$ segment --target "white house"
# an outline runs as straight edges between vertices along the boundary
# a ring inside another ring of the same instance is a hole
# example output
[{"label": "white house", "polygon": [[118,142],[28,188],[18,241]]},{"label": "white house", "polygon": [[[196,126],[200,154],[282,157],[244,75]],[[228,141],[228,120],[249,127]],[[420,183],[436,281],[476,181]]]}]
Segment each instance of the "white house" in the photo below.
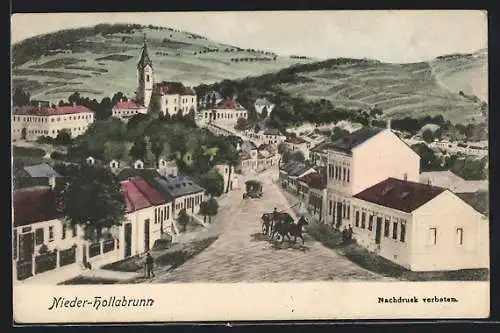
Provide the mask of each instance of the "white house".
[{"label": "white house", "polygon": [[248,113],[246,109],[234,99],[227,99],[220,102],[214,107],[202,111],[203,117],[202,119],[207,122],[212,122],[226,126],[234,126],[240,118],[248,119]]},{"label": "white house", "polygon": [[264,109],[266,109],[269,117],[275,106],[273,103],[269,101],[265,98],[258,98],[254,103],[254,107],[257,113],[260,114],[261,114]]},{"label": "white house", "polygon": [[294,151],[292,152],[298,151],[302,152],[307,161],[310,157],[310,153],[309,149],[311,148],[311,144],[303,139],[298,137],[288,137],[284,142],[287,146],[289,150]]},{"label": "white house", "polygon": [[120,182],[122,192],[125,198],[126,206],[126,220],[120,229],[120,244],[122,244],[120,251],[121,258],[124,258],[145,252],[153,248],[156,241],[165,237],[173,238],[172,223],[173,219],[172,210],[172,201],[143,179],[136,177]]},{"label": "white house", "polygon": [[158,173],[164,177],[177,177],[179,173],[178,172],[178,168],[176,162],[172,160],[167,160],[163,158],[160,158],[158,162],[158,170],[157,168]]},{"label": "white house", "polygon": [[435,186],[393,178],[389,178],[354,195],[352,202],[354,218],[352,224],[356,241],[368,249],[389,260],[412,271],[436,271],[481,268],[489,268],[489,224],[487,218],[479,213],[449,190]]},{"label": "white house", "polygon": [[135,101],[130,100],[128,101],[122,101],[113,106],[112,111],[112,116],[126,122],[127,121],[134,116],[138,114],[147,114],[149,109],[145,106],[140,104]]},{"label": "white house", "polygon": [[55,195],[51,187],[38,186],[27,188],[14,191],[13,196],[13,269],[15,280],[23,280],[35,275],[73,265],[80,265],[85,260],[92,263],[98,261],[119,259],[118,243],[111,231],[103,230],[103,238],[99,241],[91,242],[83,239],[84,231],[80,226],[72,227],[61,213],[57,212]]},{"label": "white house", "polygon": [[268,129],[264,131],[263,131],[260,136],[260,141],[265,144],[273,145],[278,146],[278,145],[286,140],[286,136],[282,135],[278,129]]},{"label": "white house", "polygon": [[39,106],[40,107],[30,106],[14,107],[11,115],[12,139],[35,140],[39,137],[44,136],[55,138],[61,130],[67,130],[73,138],[84,133],[90,124],[94,122],[94,112],[83,106],[74,104],[71,106],[45,107]]},{"label": "white house", "polygon": [[396,136],[391,130],[373,127],[365,127],[343,137],[329,145],[327,170],[328,178],[328,197],[327,222],[338,228],[352,221],[351,200],[353,195],[390,177],[418,182],[419,178],[420,156]]}]

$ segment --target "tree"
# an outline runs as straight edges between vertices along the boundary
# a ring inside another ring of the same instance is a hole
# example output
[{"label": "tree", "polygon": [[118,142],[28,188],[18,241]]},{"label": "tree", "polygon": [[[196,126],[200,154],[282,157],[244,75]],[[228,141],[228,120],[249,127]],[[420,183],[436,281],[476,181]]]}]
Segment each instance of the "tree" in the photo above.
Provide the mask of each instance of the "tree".
[{"label": "tree", "polygon": [[135,140],[134,143],[129,152],[129,155],[135,160],[140,160],[144,161],[146,154],[147,147],[146,146],[146,142],[144,137],[140,137]]},{"label": "tree", "polygon": [[434,134],[432,130],[428,129],[427,129],[423,131],[422,136],[423,140],[428,143],[430,143],[434,141]]},{"label": "tree", "polygon": [[247,129],[249,124],[248,125],[248,120],[245,118],[238,118],[237,122],[234,128],[237,130],[245,130]]},{"label": "tree", "polygon": [[127,99],[125,95],[121,92],[118,92],[114,94],[111,100],[111,102],[112,106],[116,105],[119,102],[123,101],[127,101]]},{"label": "tree", "polygon": [[30,94],[27,92],[25,92],[22,86],[18,86],[15,90],[13,96],[13,105],[16,106],[22,106],[29,105],[30,101]]},{"label": "tree", "polygon": [[257,123],[254,127],[254,132],[257,133],[262,129],[260,127]]},{"label": "tree", "polygon": [[206,222],[206,218],[208,215],[208,202],[206,201],[204,201],[200,203],[200,210],[199,212],[202,216],[203,214],[204,222],[205,224]]},{"label": "tree", "polygon": [[335,141],[349,134],[350,134],[350,132],[340,127],[334,127],[331,137],[330,136],[331,141]]},{"label": "tree", "polygon": [[107,160],[114,160],[112,159],[121,160],[127,160],[129,156],[125,142],[119,141],[107,141],[104,145],[104,158]]},{"label": "tree", "polygon": [[178,216],[177,221],[182,227],[183,228],[183,232],[186,232],[187,226],[187,225],[189,222],[190,218],[187,213],[186,210],[186,208],[182,208],[179,212]]},{"label": "tree", "polygon": [[228,193],[230,189],[231,185],[232,175],[233,169],[237,167],[239,165],[240,161],[240,157],[238,152],[235,147],[229,144],[227,150],[226,154],[227,164],[229,168],[228,181],[226,188],[225,193]]},{"label": "tree", "polygon": [[305,156],[303,152],[301,151],[295,151],[291,153],[291,159],[294,161],[302,163],[305,162]]},{"label": "tree", "polygon": [[120,225],[124,219],[125,211],[125,203],[124,198],[121,192],[120,183],[110,171],[104,168],[100,168],[84,164],[80,166],[70,166],[63,169],[59,168],[63,173],[64,178],[56,184],[55,192],[58,206],[67,217],[69,223],[73,226],[79,225],[83,227],[84,231],[84,238],[93,240],[100,239],[104,228],[109,228],[116,225]]},{"label": "tree", "polygon": [[211,103],[210,107],[213,107],[211,108],[215,107],[216,103],[216,94],[214,94],[216,93],[212,94]]},{"label": "tree", "polygon": [[71,104],[75,103],[75,104],[79,105],[81,100],[81,97],[79,92],[75,92],[69,96],[68,99],[69,103]]},{"label": "tree", "polygon": [[206,212],[209,217],[209,223],[211,223],[211,217],[217,215],[219,207],[218,202],[214,199],[216,198],[210,198],[207,202],[207,208]]},{"label": "tree", "polygon": [[420,167],[421,171],[434,171],[439,170],[442,168],[439,160],[432,150],[424,143],[416,144],[410,147],[420,156]]},{"label": "tree", "polygon": [[268,111],[266,106],[264,106],[264,108],[262,110],[261,115],[261,119],[266,119],[268,116]]},{"label": "tree", "polygon": [[204,188],[208,194],[212,197],[217,197],[221,195],[224,191],[224,178],[220,173],[215,170],[211,170],[206,173],[200,176],[199,182],[198,182],[200,186]]},{"label": "tree", "polygon": [[282,155],[287,151],[289,150],[288,145],[286,143],[282,142],[278,145],[278,152],[281,156]]},{"label": "tree", "polygon": [[61,129],[54,140],[56,144],[64,145],[68,145],[71,144],[72,140],[71,138],[71,134],[68,129]]},{"label": "tree", "polygon": [[112,114],[112,109],[113,105],[111,99],[108,97],[104,97],[101,101],[101,102],[98,106],[96,111],[95,112],[96,120],[103,120],[109,118]]}]

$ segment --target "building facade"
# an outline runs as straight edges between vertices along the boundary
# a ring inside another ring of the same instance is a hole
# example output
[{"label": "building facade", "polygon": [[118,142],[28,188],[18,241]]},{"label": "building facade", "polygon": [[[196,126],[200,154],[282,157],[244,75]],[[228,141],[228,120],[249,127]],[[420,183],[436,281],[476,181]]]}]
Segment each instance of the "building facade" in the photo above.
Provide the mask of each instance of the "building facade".
[{"label": "building facade", "polygon": [[46,136],[55,138],[60,131],[64,130],[68,131],[72,138],[81,135],[87,130],[88,126],[94,122],[94,113],[84,106],[73,104],[72,106],[42,107],[27,106],[14,108],[11,116],[12,132],[12,138],[17,139],[33,141],[42,136]]},{"label": "building facade", "polygon": [[203,117],[202,119],[206,122],[212,122],[216,124],[220,124],[226,126],[235,126],[239,118],[248,119],[248,113],[246,109],[242,106],[234,98],[221,101],[215,107],[202,111]]},{"label": "building facade", "polygon": [[112,109],[112,116],[126,122],[127,121],[134,116],[138,114],[148,114],[148,109],[145,105],[141,105],[134,101],[123,101],[116,104]]}]

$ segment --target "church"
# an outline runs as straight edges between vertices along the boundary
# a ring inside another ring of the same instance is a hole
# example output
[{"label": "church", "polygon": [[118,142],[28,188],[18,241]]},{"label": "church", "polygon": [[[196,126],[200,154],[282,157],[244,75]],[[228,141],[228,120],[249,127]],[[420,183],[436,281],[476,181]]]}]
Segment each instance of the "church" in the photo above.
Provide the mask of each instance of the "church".
[{"label": "church", "polygon": [[145,38],[141,51],[137,67],[138,86],[136,92],[136,100],[125,103],[118,103],[113,109],[113,116],[123,119],[127,116],[132,116],[138,113],[145,113],[153,107],[159,110],[165,115],[168,113],[171,117],[181,111],[183,115],[187,115],[191,111],[197,112],[197,97],[195,92],[192,87],[184,86],[181,82],[163,81],[154,83],[154,72],[153,63],[149,55],[146,40]]}]

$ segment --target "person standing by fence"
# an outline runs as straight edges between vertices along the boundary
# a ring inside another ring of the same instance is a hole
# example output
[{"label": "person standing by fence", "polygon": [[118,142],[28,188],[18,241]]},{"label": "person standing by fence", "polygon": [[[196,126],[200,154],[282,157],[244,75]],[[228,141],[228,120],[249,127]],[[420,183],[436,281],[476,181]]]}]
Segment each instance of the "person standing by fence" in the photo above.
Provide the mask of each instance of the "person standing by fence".
[{"label": "person standing by fence", "polygon": [[150,253],[148,252],[146,255],[145,264],[146,276],[147,278],[154,277],[155,277],[154,270],[154,260]]}]

